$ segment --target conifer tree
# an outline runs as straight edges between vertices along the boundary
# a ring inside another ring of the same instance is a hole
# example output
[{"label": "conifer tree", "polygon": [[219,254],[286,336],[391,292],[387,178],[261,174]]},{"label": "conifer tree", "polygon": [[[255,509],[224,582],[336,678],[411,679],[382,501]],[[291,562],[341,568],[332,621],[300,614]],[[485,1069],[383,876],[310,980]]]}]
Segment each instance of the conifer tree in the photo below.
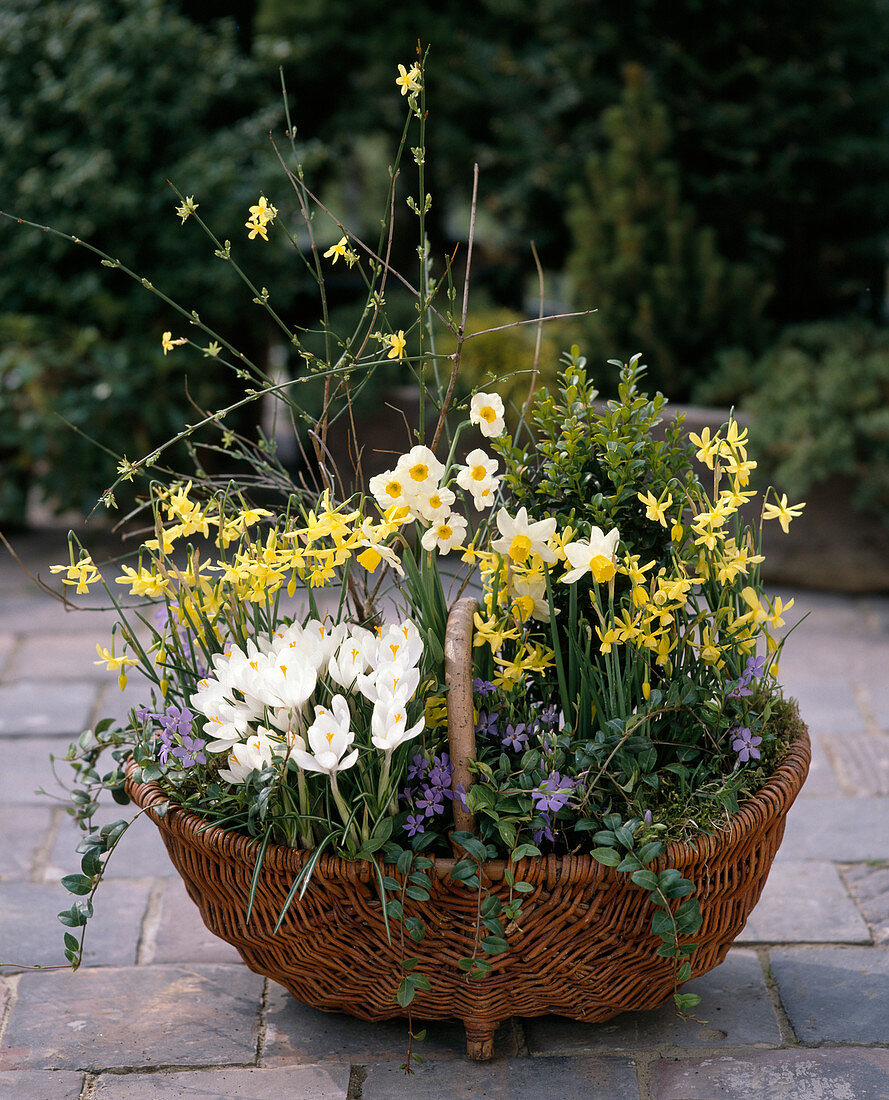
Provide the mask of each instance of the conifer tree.
[{"label": "conifer tree", "polygon": [[594,363],[642,352],[654,384],[680,400],[688,397],[696,379],[711,369],[716,351],[737,343],[750,348],[763,333],[763,309],[770,291],[750,266],[728,261],[719,253],[713,228],[699,224],[692,206],[683,200],[678,163],[669,156],[672,136],[666,107],[658,101],[650,77],[640,65],[626,65],[621,100],[601,114],[600,122],[608,147],[588,158],[583,181],[572,189],[567,217],[574,241],[567,266],[577,307],[597,309],[585,324],[586,352]]}]

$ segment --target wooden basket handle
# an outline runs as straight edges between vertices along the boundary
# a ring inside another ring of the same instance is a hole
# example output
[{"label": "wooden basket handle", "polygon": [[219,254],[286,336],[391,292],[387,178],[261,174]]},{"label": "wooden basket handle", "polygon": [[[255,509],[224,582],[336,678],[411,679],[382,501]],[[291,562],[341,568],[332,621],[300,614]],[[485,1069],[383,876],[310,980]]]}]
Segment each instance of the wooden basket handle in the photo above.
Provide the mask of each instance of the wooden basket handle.
[{"label": "wooden basket handle", "polygon": [[475,815],[465,810],[456,789],[468,790],[474,780],[468,762],[475,757],[475,722],[473,700],[473,674],[472,661],[474,618],[479,606],[478,601],[471,597],[464,597],[457,602],[450,612],[447,623],[444,648],[447,697],[449,752],[452,765],[453,815],[456,829],[476,834]]}]

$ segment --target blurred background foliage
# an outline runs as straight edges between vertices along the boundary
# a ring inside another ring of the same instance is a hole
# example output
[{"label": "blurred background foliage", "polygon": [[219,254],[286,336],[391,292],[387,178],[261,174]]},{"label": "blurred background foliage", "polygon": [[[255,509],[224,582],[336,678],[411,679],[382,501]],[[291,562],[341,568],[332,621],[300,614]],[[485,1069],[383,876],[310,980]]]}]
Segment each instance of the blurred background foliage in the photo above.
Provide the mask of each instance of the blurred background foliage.
[{"label": "blurred background foliage", "polygon": [[[480,165],[480,200],[473,281],[481,296],[472,331],[537,313],[538,284],[528,244],[533,239],[543,265],[547,310],[599,309],[592,317],[547,328],[539,366],[543,382],[556,373],[556,349],[578,341],[604,394],[615,379],[605,360],[642,353],[652,383],[677,400],[748,401],[765,415],[776,376],[839,371],[838,363],[883,364],[889,176],[889,0],[679,1],[668,6],[655,0],[459,0],[425,9],[375,0],[225,0],[208,11],[198,0],[5,0],[0,7],[0,208],[68,230],[121,257],[261,359],[269,337],[266,323],[193,224],[180,228],[167,178],[197,199],[214,230],[241,245],[244,210],[260,191],[283,197],[287,187],[267,138],[270,128],[283,141],[278,66],[282,66],[311,181],[346,224],[375,239],[403,104],[394,85],[395,66],[413,60],[418,39],[428,45],[430,237],[434,256],[444,256],[466,237],[473,162]],[[58,410],[120,451],[135,449],[128,429],[135,420],[154,443],[172,422],[191,416],[180,370],[157,380],[159,333],[176,325],[169,308],[76,248],[5,224],[0,230],[0,309],[7,320],[0,380],[1,457],[23,485],[78,507],[105,487],[114,463],[77,458],[78,473],[51,465]],[[819,464],[802,460],[837,401],[831,387],[799,383],[792,396],[814,412],[806,423],[781,425],[795,460],[775,454],[775,469],[796,470],[802,493],[806,474],[849,463],[848,448],[823,448]],[[269,286],[288,323],[313,323],[316,300],[294,257],[270,245],[247,253],[256,284]],[[467,383],[532,368],[534,329],[480,338],[467,361]],[[854,411],[846,400],[833,408],[881,438],[887,396],[884,384],[863,385]],[[196,401],[221,403],[232,382],[188,352],[189,390]],[[340,264],[330,285],[334,307],[346,310],[364,289]],[[394,261],[412,276],[416,267],[411,215],[405,212],[406,231]],[[27,389],[59,396],[28,406]]]}]

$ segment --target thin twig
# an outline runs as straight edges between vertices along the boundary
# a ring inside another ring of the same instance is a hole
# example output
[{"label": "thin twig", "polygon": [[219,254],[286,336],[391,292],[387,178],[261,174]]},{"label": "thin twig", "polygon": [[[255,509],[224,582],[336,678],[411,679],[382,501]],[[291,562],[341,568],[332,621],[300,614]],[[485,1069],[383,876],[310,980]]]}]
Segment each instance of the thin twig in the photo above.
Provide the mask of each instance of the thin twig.
[{"label": "thin twig", "polygon": [[457,344],[452,361],[452,366],[447,388],[442,404],[431,446],[433,453],[440,438],[451,401],[462,358],[462,346],[464,341],[468,309],[470,277],[477,207],[479,167],[476,162],[473,172],[473,186],[464,281],[461,322],[457,335]]}]

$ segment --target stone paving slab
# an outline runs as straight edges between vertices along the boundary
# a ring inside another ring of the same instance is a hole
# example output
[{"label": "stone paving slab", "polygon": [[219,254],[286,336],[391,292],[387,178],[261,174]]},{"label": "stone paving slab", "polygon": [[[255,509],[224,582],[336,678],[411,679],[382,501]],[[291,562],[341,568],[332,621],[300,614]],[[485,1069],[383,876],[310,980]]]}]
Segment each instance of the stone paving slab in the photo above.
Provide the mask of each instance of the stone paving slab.
[{"label": "stone paving slab", "polygon": [[664,1044],[686,1048],[701,1047],[780,1046],[781,1037],[758,958],[753,951],[733,949],[722,964],[709,973],[688,983],[683,989],[700,994],[702,1001],[693,1014],[705,1023],[679,1018],[671,1001],[658,1009],[646,1012],[625,1013],[605,1023],[589,1024],[554,1016],[540,1017],[524,1021],[528,1050],[533,1055],[596,1053],[633,1050]]},{"label": "stone paving slab", "polygon": [[889,796],[889,735],[852,734],[845,737],[835,753],[835,768],[844,789],[859,796]]},{"label": "stone paving slab", "polygon": [[83,1075],[77,1072],[65,1071],[40,1071],[24,1070],[18,1072],[0,1071],[0,1100],[79,1100],[82,1090]]},{"label": "stone paving slab", "polygon": [[99,689],[97,684],[73,681],[69,683],[21,680],[15,683],[0,686],[0,737],[42,735],[76,737],[90,724]]},{"label": "stone paving slab", "polygon": [[150,949],[143,961],[159,963],[220,963],[243,964],[240,956],[235,948],[211,933],[203,923],[197,906],[188,896],[182,881],[178,876],[164,881],[159,919],[151,937]]},{"label": "stone paving slab", "polygon": [[[32,635],[21,639],[5,670],[5,679],[60,681],[94,680],[103,682],[109,678],[117,679],[115,675],[106,671],[105,666],[93,664],[98,658],[95,644],[100,642],[105,648],[110,646],[110,637],[107,631],[93,630],[74,633],[55,632],[45,635]],[[120,642],[116,649],[120,653]]]},{"label": "stone paving slab", "polygon": [[885,1100],[889,1095],[889,1051],[872,1049],[822,1049],[758,1052],[740,1056],[723,1056],[705,1059],[662,1061],[655,1064],[654,1100]]},{"label": "stone paving slab", "polygon": [[[266,1018],[267,1032],[263,1060],[269,1066],[303,1063],[314,1064],[340,1060],[345,1050],[354,1064],[389,1061],[402,1063],[407,1056],[408,1044],[407,1021],[401,1018],[371,1023],[340,1013],[328,1013],[300,1004],[280,984],[269,982]],[[415,1033],[426,1028],[426,1039],[414,1045],[416,1053],[429,1060],[449,1059],[465,1062],[466,1040],[463,1024],[456,1020],[414,1021]],[[519,1053],[512,1021],[505,1021],[495,1035],[495,1056],[508,1057]]]},{"label": "stone paving slab", "polygon": [[[50,759],[50,753],[56,757],[56,774],[67,783],[72,773],[70,766],[63,760],[71,738],[47,737],[5,738],[0,735],[0,797],[4,806],[35,805],[46,807],[56,807],[67,804],[66,792],[54,776]],[[50,797],[36,793],[42,787]]]},{"label": "stone paving slab", "polygon": [[78,972],[27,973],[21,976],[0,1052],[0,1069],[80,1069],[94,1071],[128,1068],[211,1066],[254,1063],[263,980],[242,967],[192,966],[91,969]]},{"label": "stone paving slab", "polygon": [[[151,820],[143,815],[135,817],[139,809],[131,805],[123,806],[110,802],[95,814],[94,822],[97,827],[113,821],[135,819],[121,838],[119,846],[106,862],[105,880],[126,877],[172,876],[176,874],[158,830]],[[44,881],[56,881],[63,875],[78,872],[81,856],[76,850],[78,845],[86,836],[72,818],[66,815],[61,822],[43,875]]]},{"label": "stone paving slab", "polygon": [[409,1078],[394,1064],[369,1066],[361,1094],[363,1100],[468,1100],[484,1097],[493,1100],[630,1100],[640,1100],[636,1071],[632,1062],[616,1059],[575,1057],[556,1058],[508,1059],[481,1064],[468,1062],[428,1062],[418,1066]]},{"label": "stone paving slab", "polygon": [[830,739],[810,734],[811,760],[809,771],[799,797],[803,798],[824,797],[837,797],[845,794],[833,764],[833,747]]},{"label": "stone paving slab", "polygon": [[874,948],[784,948],[770,951],[770,960],[780,997],[797,1038],[806,1046],[816,1046],[826,1043],[853,1044],[886,1044],[889,1040],[889,950]]},{"label": "stone paving slab", "polygon": [[27,880],[31,874],[36,853],[46,843],[57,812],[47,798],[43,806],[12,806],[0,804],[0,880]]},{"label": "stone paving slab", "polygon": [[9,658],[13,650],[16,643],[16,639],[12,633],[4,632],[0,632],[0,679],[2,679],[9,662]]},{"label": "stone paving slab", "polygon": [[[3,973],[12,973],[24,967],[66,965],[63,938],[66,930],[56,917],[59,912],[70,907],[75,898],[60,885],[25,882],[0,883],[0,962]],[[144,916],[147,908],[151,884],[147,880],[104,881],[95,895],[95,915],[86,928],[84,962],[90,966],[125,966],[134,964]],[[75,873],[80,869],[75,863],[70,870]]]},{"label": "stone paving slab", "polygon": [[192,1097],[199,1100],[286,1100],[347,1100],[351,1067],[347,1063],[342,1066],[295,1066],[278,1069],[257,1068],[239,1069],[215,1069],[187,1072],[160,1072],[149,1074],[103,1075],[98,1078],[93,1100],[179,1100],[183,1097]]},{"label": "stone paving slab", "polygon": [[853,865],[844,869],[844,876],[858,902],[859,907],[873,934],[874,943],[889,947],[889,861],[881,863]]},{"label": "stone paving slab", "polygon": [[870,797],[854,798],[813,798],[797,800],[788,813],[785,836],[776,860],[813,860],[843,862],[862,862],[873,859],[882,860],[889,856],[889,798]]},{"label": "stone paving slab", "polygon": [[762,895],[736,943],[872,943],[867,924],[846,889],[835,866],[825,861],[786,861],[774,863]]},{"label": "stone paving slab", "polygon": [[[59,601],[34,591],[33,585],[26,591],[0,599],[0,632],[16,635],[35,634],[51,636],[54,632],[84,635],[88,646],[91,635],[96,640],[106,636],[113,622],[113,607],[100,605],[108,603],[106,598],[95,590],[89,597],[76,597],[71,600],[72,606],[69,610]],[[77,605],[74,600],[84,600],[83,604]],[[99,609],[89,611],[86,607]]]}]

